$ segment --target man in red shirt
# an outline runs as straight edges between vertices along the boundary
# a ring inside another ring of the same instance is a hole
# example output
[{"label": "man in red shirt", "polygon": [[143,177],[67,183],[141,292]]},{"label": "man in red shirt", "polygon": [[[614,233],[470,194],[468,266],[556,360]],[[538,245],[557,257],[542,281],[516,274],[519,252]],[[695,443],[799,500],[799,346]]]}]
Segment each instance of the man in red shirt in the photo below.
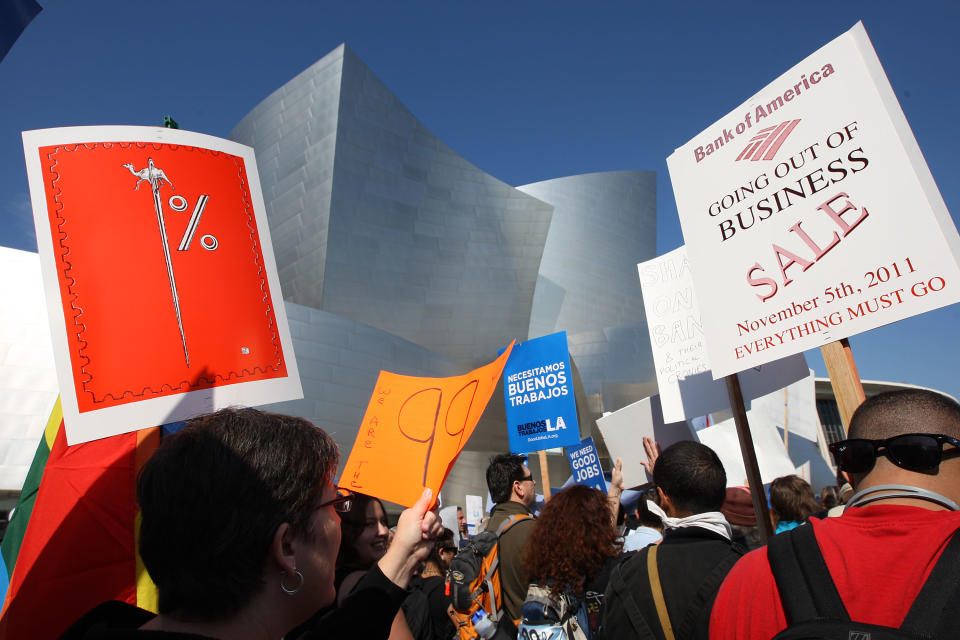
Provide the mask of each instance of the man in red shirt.
[{"label": "man in red shirt", "polygon": [[[842,516],[809,522],[828,569],[851,620],[899,628],[916,596],[953,533],[960,528],[960,460],[954,459],[960,451],[960,404],[937,393],[921,390],[887,392],[869,399],[853,414],[848,439],[831,447],[856,492]],[[710,620],[710,640],[769,639],[788,626],[765,547],[745,555],[729,573],[716,598]],[[902,485],[896,489],[876,489],[882,485]],[[889,440],[907,434],[931,434],[927,436],[912,436]]]}]

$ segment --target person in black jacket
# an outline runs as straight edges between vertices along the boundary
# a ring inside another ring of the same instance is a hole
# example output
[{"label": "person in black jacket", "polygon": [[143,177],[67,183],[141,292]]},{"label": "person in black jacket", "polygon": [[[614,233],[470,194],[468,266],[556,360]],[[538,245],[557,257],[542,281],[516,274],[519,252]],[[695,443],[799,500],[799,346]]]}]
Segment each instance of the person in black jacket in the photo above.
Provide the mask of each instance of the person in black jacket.
[{"label": "person in black jacket", "polygon": [[662,517],[665,529],[663,542],[643,549],[614,568],[606,591],[599,635],[603,638],[635,638],[663,640],[668,636],[663,629],[670,628],[676,640],[707,639],[711,607],[722,580],[745,550],[731,541],[730,527],[720,511],[725,499],[726,475],[721,462],[714,451],[702,444],[683,440],[666,449],[653,462],[653,477],[659,504],[649,503],[651,510]]},{"label": "person in black jacket", "polygon": [[[226,409],[193,419],[183,430],[165,438],[141,471],[136,492],[142,515],[139,546],[143,562],[157,587],[159,616],[118,601],[99,606],[71,627],[62,638],[104,639],[131,638],[211,638],[225,640],[277,640],[334,599],[334,566],[340,542],[340,513],[349,510],[352,495],[332,485],[338,457],[336,443],[325,433],[304,419],[248,409]],[[414,568],[427,556],[440,529],[439,518],[427,509],[432,499],[428,489],[415,506],[401,513],[395,542],[357,587],[354,598],[308,631],[307,638],[386,638]]]}]

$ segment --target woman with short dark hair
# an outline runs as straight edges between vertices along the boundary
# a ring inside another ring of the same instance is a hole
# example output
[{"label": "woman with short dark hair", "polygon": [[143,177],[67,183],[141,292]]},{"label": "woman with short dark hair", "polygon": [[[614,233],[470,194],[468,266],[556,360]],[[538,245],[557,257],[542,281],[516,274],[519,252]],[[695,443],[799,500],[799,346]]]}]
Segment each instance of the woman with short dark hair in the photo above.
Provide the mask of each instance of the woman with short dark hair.
[{"label": "woman with short dark hair", "polygon": [[[141,509],[140,552],[147,570],[157,586],[159,616],[120,602],[101,604],[67,631],[63,638],[194,638],[277,640],[333,600],[335,560],[340,542],[340,513],[350,510],[351,493],[336,489],[332,482],[338,459],[337,446],[327,434],[301,418],[267,413],[252,409],[226,409],[193,419],[181,432],[166,437],[139,474],[137,494]],[[386,637],[414,568],[429,552],[440,525],[434,513],[426,512],[431,498],[427,491],[418,503],[401,515],[395,545],[365,577],[352,604],[319,621],[307,634],[308,638]]]}]

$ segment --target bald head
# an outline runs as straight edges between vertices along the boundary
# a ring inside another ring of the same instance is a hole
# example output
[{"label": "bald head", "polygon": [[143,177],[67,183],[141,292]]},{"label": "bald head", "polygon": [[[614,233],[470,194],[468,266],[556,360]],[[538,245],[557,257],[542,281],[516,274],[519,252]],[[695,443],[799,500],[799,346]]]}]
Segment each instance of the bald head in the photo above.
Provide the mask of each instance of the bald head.
[{"label": "bald head", "polygon": [[960,405],[948,397],[931,391],[919,389],[908,389],[882,393],[868,399],[857,408],[851,420],[848,437],[877,440],[910,433],[923,433],[942,434],[960,438]]},{"label": "bald head", "polygon": [[[952,399],[931,391],[916,389],[910,389],[883,393],[868,399],[854,412],[849,429],[849,437],[873,440],[886,439],[898,435],[915,433],[940,434],[960,438],[960,406]],[[944,459],[937,468],[922,472],[915,472],[896,466],[884,456],[880,456],[871,470],[862,474],[849,474],[850,482],[858,491],[869,487],[887,484],[900,484],[913,486],[940,493],[956,501],[960,501],[960,458]],[[904,504],[912,504],[911,500],[899,501]],[[944,450],[951,449],[951,445],[945,445]],[[920,502],[917,506],[930,506]]]}]

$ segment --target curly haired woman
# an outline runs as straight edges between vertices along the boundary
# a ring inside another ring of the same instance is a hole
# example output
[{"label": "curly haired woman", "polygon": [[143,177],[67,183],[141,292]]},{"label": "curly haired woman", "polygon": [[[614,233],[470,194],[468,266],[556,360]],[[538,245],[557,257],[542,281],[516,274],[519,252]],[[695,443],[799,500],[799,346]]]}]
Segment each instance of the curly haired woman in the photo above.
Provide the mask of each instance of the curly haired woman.
[{"label": "curly haired woman", "polygon": [[580,609],[578,624],[585,630],[590,629],[590,636],[595,632],[599,622],[603,595],[610,572],[621,552],[622,544],[612,518],[607,496],[596,489],[581,485],[575,485],[555,494],[540,513],[525,548],[524,565],[530,583],[549,588],[553,597],[568,596],[575,605],[585,603],[586,617]]}]

